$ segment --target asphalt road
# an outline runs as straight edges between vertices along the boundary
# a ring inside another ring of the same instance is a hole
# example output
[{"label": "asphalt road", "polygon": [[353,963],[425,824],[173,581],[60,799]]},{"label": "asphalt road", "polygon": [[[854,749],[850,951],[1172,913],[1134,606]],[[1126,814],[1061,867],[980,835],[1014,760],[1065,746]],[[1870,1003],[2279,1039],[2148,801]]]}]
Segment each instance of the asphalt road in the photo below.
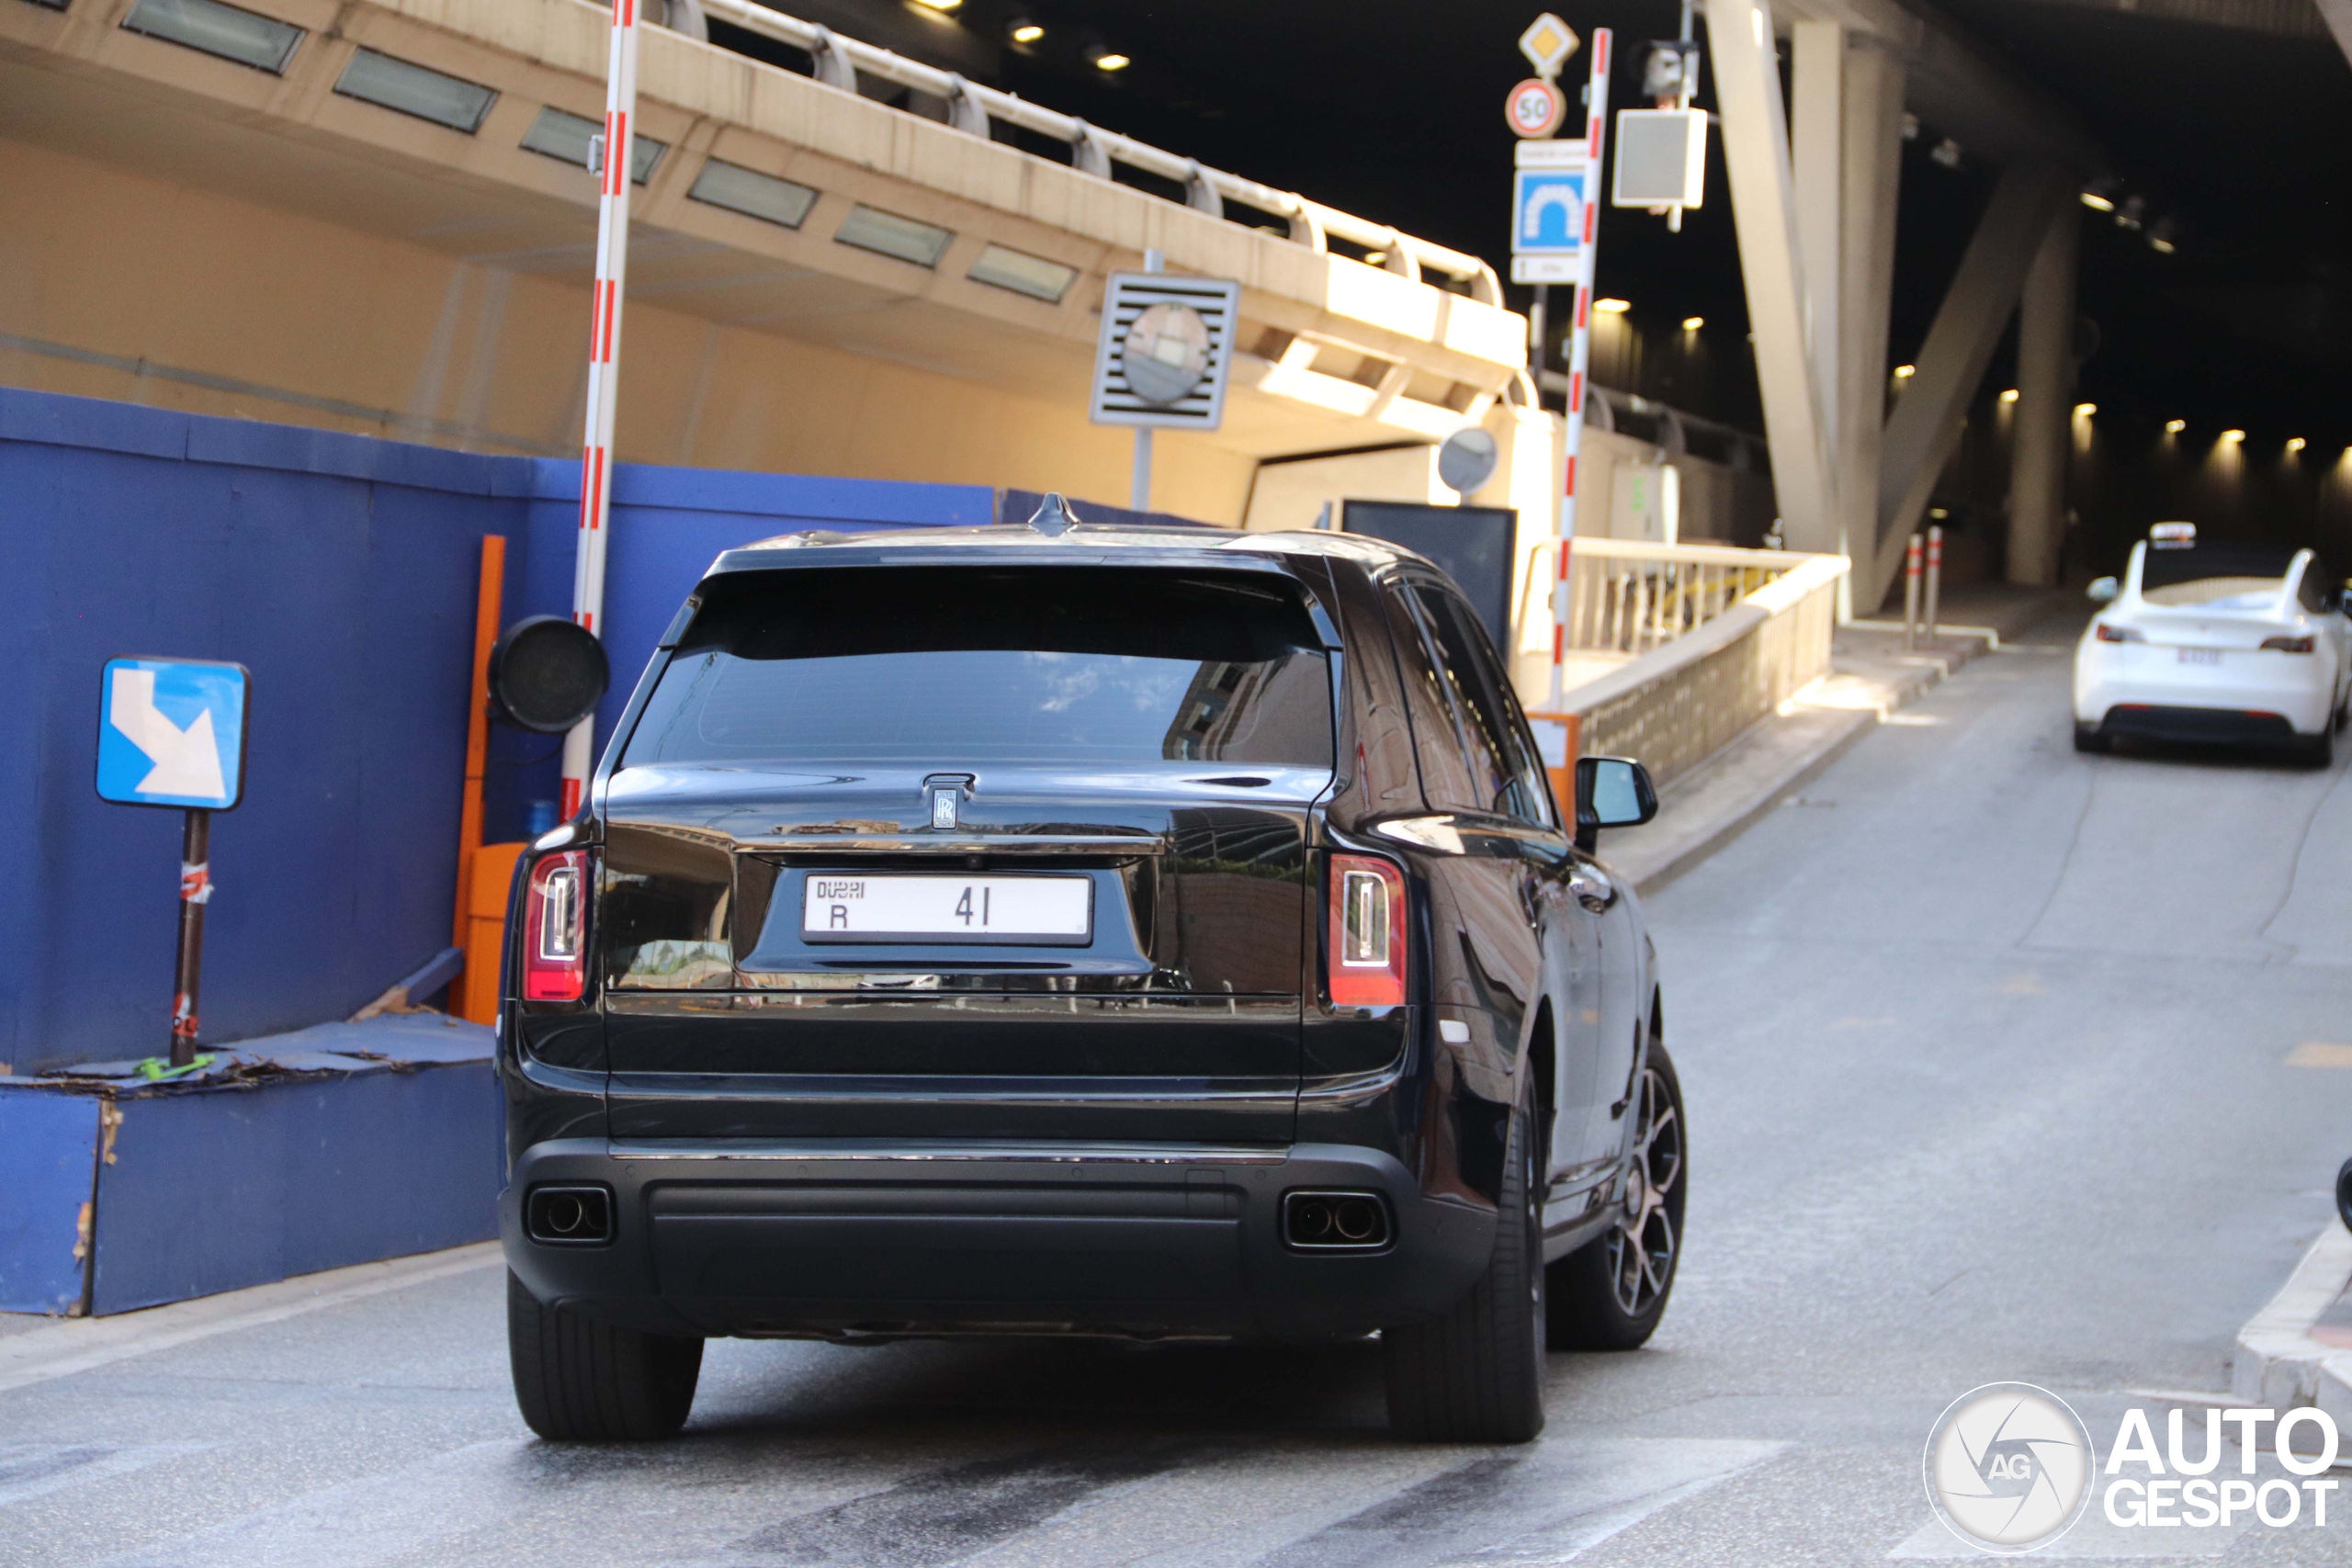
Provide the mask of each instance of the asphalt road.
[{"label": "asphalt road", "polygon": [[[1933,1520],[1920,1488],[1920,1445],[1945,1404],[1985,1381],[2030,1380],[2073,1400],[2103,1446],[2142,1391],[2226,1389],[2232,1340],[2326,1220],[2333,1168],[2352,1148],[2352,1072],[2287,1065],[2301,1042],[2352,1042],[2352,794],[2335,772],[2189,753],[2078,758],[2067,745],[2064,626],[1967,670],[1870,737],[1788,805],[1650,902],[1666,972],[1668,1037],[1686,1083],[1694,1173],[1685,1266],[1664,1329],[1642,1353],[1553,1358],[1549,1432],[1520,1450],[1402,1447],[1385,1437],[1373,1353],[990,1345],[714,1344],[689,1432],[666,1447],[595,1451],[536,1444],[512,1411],[495,1264],[10,1389],[0,1384],[0,1563],[53,1567],[497,1565],[1283,1565],[1836,1563],[1974,1555]],[[2089,1519],[2058,1553],[2339,1564],[2352,1560],[2352,1497],[2328,1527],[2122,1532]]]}]

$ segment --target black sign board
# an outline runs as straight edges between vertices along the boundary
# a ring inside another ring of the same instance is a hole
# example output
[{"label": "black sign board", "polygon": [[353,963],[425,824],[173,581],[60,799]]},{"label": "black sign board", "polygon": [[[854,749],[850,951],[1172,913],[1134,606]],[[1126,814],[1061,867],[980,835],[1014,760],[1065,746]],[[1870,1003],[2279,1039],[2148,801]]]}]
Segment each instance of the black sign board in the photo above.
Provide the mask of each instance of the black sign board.
[{"label": "black sign board", "polygon": [[1482,620],[1497,649],[1510,658],[1517,512],[1505,508],[1436,505],[1349,500],[1342,504],[1341,530],[1394,542],[1428,558],[1451,576]]}]

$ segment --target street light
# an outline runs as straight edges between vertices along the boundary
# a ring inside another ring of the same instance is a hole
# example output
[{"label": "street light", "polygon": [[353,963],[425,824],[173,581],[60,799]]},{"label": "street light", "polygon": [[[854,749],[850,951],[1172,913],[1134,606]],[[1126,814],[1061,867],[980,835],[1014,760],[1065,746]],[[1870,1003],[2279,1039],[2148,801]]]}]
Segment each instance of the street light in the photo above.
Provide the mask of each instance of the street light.
[{"label": "street light", "polygon": [[1098,69],[1107,73],[1114,73],[1125,69],[1131,64],[1130,56],[1114,51],[1104,51],[1093,55],[1092,62]]},{"label": "street light", "polygon": [[1595,311],[1607,314],[1621,314],[1630,310],[1630,302],[1622,299],[1605,298],[1594,301],[1592,308]]},{"label": "street light", "polygon": [[1010,36],[1014,42],[1024,44],[1035,43],[1045,36],[1046,29],[1040,25],[1031,22],[1020,22],[1013,27]]},{"label": "street light", "polygon": [[1700,316],[1692,316],[1684,319],[1681,324],[1683,331],[1688,333],[1695,333],[1704,326],[1704,318]]},{"label": "street light", "polygon": [[2299,436],[2288,439],[2285,450],[2290,454],[2298,454],[2304,450],[2307,444],[2305,438]]},{"label": "street light", "polygon": [[2163,428],[2167,435],[2178,434],[2186,429],[2186,423],[2184,419],[2176,418],[2167,421]]},{"label": "street light", "polygon": [[2233,444],[2242,443],[2245,437],[2245,432],[2242,429],[2233,428],[2222,432],[2220,439],[2224,443]]}]

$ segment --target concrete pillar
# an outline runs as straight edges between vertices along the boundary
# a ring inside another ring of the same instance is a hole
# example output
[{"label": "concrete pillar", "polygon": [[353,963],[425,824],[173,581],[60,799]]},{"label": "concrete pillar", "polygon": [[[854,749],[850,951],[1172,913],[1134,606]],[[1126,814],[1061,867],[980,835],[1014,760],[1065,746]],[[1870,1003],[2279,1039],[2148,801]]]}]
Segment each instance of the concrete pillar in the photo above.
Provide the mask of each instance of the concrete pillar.
[{"label": "concrete pillar", "polygon": [[1805,322],[1807,297],[1792,171],[1789,128],[1770,11],[1757,0],[1711,0],[1705,13],[1744,284],[1751,321],[1778,505],[1791,547],[1809,551],[1837,548],[1838,509],[1825,431],[1826,392],[1815,375]]},{"label": "concrete pillar", "polygon": [[[1855,564],[1840,585],[1841,605],[1852,597],[1855,583],[1878,581],[1877,503],[1886,395],[1887,356],[1900,182],[1905,70],[1901,57],[1874,39],[1857,39],[1846,55],[1842,73],[1844,218],[1841,231],[1839,365],[1835,460],[1839,477],[1842,547]],[[1873,602],[1851,607],[1865,615],[1877,609]]]},{"label": "concrete pillar", "polygon": [[2040,241],[2024,282],[2019,306],[2019,395],[2015,409],[2006,574],[2012,583],[2044,586],[2055,583],[2064,530],[2064,491],[2075,376],[2075,344],[2079,214],[2070,203],[2054,215]]}]

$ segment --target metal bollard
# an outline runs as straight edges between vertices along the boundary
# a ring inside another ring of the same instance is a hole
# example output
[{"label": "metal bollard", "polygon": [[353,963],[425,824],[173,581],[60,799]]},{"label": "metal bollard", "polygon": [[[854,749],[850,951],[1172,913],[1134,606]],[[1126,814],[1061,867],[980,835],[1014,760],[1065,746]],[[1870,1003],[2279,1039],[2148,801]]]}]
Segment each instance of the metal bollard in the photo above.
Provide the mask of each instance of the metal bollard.
[{"label": "metal bollard", "polygon": [[1927,640],[1931,644],[1939,638],[1939,585],[1943,532],[1939,525],[1928,529],[1926,551],[1925,623]]},{"label": "metal bollard", "polygon": [[1905,652],[1913,651],[1917,647],[1923,551],[1923,536],[1916,532],[1910,537],[1906,553],[1904,644]]}]

